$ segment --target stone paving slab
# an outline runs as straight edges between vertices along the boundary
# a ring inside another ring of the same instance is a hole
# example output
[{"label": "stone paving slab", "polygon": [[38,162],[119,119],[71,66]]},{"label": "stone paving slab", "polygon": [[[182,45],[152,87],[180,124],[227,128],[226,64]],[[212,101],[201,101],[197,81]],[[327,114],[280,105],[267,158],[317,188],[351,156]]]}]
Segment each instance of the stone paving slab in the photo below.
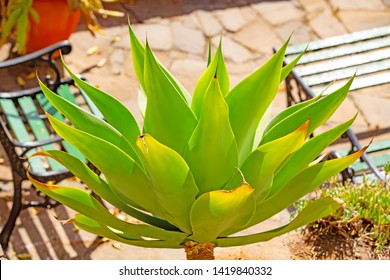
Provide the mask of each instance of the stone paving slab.
[{"label": "stone paving slab", "polygon": [[340,11],[339,14],[340,21],[341,21],[349,32],[353,32],[373,28],[380,26],[385,26],[390,24],[390,11]]},{"label": "stone paving slab", "polygon": [[304,11],[298,7],[294,1],[275,1],[273,2],[266,2],[257,4],[253,4],[252,7],[258,12],[260,16],[272,25],[276,26],[292,21],[303,20],[305,15]]},{"label": "stone paving slab", "polygon": [[330,0],[330,4],[331,4],[333,9],[338,10],[363,10],[367,11],[374,10],[385,10],[386,6],[382,0],[372,0],[368,1],[364,0],[341,0],[343,1],[337,0]]}]

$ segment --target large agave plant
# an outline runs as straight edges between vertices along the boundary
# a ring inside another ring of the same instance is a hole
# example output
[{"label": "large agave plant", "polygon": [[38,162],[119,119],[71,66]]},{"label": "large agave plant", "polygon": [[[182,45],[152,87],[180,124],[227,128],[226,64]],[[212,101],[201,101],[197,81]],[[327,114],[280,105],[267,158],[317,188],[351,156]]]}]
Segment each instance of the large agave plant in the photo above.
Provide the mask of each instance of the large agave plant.
[{"label": "large agave plant", "polygon": [[83,110],[52,92],[41,83],[41,87],[46,97],[56,109],[65,115],[72,124],[71,126],[47,114],[52,126],[60,136],[73,145],[92,163],[100,170],[103,176],[99,176],[92,172],[83,161],[62,151],[43,151],[33,155],[52,157],[62,164],[104,200],[140,222],[132,223],[118,219],[88,192],[78,188],[45,184],[30,177],[31,182],[41,191],[78,212],[74,219],[77,226],[89,232],[131,245],[161,248],[185,248],[188,259],[213,258],[213,248],[244,245],[268,240],[302,226],[333,212],[341,205],[330,198],[322,198],[312,202],[289,224],[269,231],[246,235],[238,233],[273,216],[355,161],[362,154],[362,150],[343,158],[321,162],[316,159],[320,153],[352,124],[352,119],[310,139],[309,135],[327,120],[346,97],[352,79],[333,93],[298,104],[283,111],[264,126],[265,115],[277,92],[279,84],[289,73],[299,58],[283,68],[283,58],[288,40],[271,59],[233,88],[229,89],[229,80],[220,45],[199,80],[192,97],[156,58],[147,43],[145,47],[139,42],[130,26],[130,37],[134,67],[141,86],[141,99],[145,105],[143,109],[144,120],[142,130],[129,110],[110,95],[81,80],[64,65],[76,83],[90,98],[104,116],[103,120]]}]

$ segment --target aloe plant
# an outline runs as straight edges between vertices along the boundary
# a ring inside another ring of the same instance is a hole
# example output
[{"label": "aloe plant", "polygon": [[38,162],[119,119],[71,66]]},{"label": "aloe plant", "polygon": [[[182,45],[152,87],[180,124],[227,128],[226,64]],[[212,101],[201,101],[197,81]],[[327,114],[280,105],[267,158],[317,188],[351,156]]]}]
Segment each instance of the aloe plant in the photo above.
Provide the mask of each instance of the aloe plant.
[{"label": "aloe plant", "polygon": [[33,156],[49,156],[62,164],[104,200],[136,219],[137,223],[119,220],[88,192],[74,187],[46,184],[29,177],[32,183],[41,191],[78,212],[74,218],[75,224],[82,229],[113,240],[137,246],[160,248],[185,248],[188,259],[214,259],[213,247],[237,246],[266,241],[314,221],[335,211],[341,204],[330,198],[321,198],[308,204],[294,220],[284,226],[268,231],[245,235],[238,232],[268,219],[284,209],[311,191],[325,180],[344,169],[361,156],[365,149],[342,158],[321,162],[315,158],[353,123],[354,118],[310,139],[309,135],[329,118],[346,97],[353,78],[333,93],[304,102],[288,108],[276,116],[264,126],[266,113],[276,94],[280,83],[289,73],[303,53],[294,61],[283,67],[283,57],[289,41],[262,66],[231,89],[220,43],[213,58],[209,55],[207,68],[200,78],[191,96],[156,58],[148,44],[142,45],[129,26],[132,55],[135,71],[141,85],[140,100],[146,99],[142,109],[144,120],[141,130],[130,111],[112,96],[80,79],[64,65],[78,86],[88,95],[104,116],[103,120],[83,110],[57,95],[40,83],[43,92],[52,105],[70,121],[69,125],[47,114],[54,129],[61,137],[76,147],[105,176],[99,176],[92,172],[83,161],[62,151],[40,151]]}]

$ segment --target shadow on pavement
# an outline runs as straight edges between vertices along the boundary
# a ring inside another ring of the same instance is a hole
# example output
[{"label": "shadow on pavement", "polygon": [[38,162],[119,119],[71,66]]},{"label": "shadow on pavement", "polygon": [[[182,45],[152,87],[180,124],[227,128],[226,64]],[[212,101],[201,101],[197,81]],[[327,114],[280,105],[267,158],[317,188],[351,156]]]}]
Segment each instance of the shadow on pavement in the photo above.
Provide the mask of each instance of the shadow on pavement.
[{"label": "shadow on pavement", "polygon": [[[120,11],[129,16],[131,23],[141,23],[146,20],[155,17],[162,17],[162,18],[188,14],[199,9],[208,11],[213,10],[230,8],[235,7],[240,7],[262,2],[277,2],[282,0],[125,0],[120,3],[106,3],[104,8],[108,9]],[[115,18],[111,17],[99,21],[102,26],[105,27],[127,24],[127,16],[120,18]],[[83,24],[79,24],[79,30],[84,29]]]},{"label": "shadow on pavement", "polygon": [[[31,208],[22,210],[10,240],[7,252],[4,252],[7,259],[37,259],[46,260],[57,259],[64,260],[79,259],[86,260],[91,259],[91,255],[98,247],[101,243],[99,237],[94,237],[86,238],[81,236],[81,232],[75,230],[72,223],[63,225],[57,219],[64,221],[69,220],[70,216],[64,206],[60,205],[54,209]],[[4,224],[9,215],[9,210],[11,203],[7,197],[0,197],[0,216],[1,224]]]}]

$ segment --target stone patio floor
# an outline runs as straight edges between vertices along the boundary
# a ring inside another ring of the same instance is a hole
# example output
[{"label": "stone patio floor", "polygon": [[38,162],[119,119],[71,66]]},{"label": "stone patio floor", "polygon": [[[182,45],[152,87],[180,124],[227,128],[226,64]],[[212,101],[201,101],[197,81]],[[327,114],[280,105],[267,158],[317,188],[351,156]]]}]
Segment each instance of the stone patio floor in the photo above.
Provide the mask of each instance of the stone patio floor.
[{"label": "stone patio floor", "polygon": [[[190,92],[194,89],[197,79],[206,67],[208,37],[216,49],[222,33],[223,39],[223,50],[231,80],[231,87],[272,56],[272,47],[279,47],[294,30],[291,44],[301,43],[390,24],[390,0],[302,0],[280,1],[225,1],[231,4],[223,4],[224,1],[209,1],[203,6],[195,1],[159,1],[133,4],[124,4],[119,7],[129,14],[136,34],[144,40],[147,33],[149,43],[159,59],[182,83]],[[95,237],[87,233],[74,231],[72,224],[63,226],[53,217],[60,215],[59,219],[66,219],[69,211],[60,206],[59,210],[38,210],[31,209],[23,211],[11,241],[8,258],[61,259],[184,259],[184,253],[179,250],[154,250],[122,245],[111,242],[94,242]],[[70,39],[73,46],[73,52],[64,59],[74,72],[81,73],[93,84],[115,96],[130,108],[141,123],[141,118],[137,103],[137,92],[139,85],[132,67],[128,28],[124,21],[113,23],[108,20],[105,24],[105,34],[94,37],[87,31],[81,29],[73,34]],[[390,105],[390,86],[382,86],[367,90],[362,90],[346,101],[342,111],[327,124],[333,126],[353,116],[358,109],[362,112],[354,124],[354,129],[358,131],[372,130],[390,127],[389,109]],[[230,249],[217,249],[216,254],[219,259],[239,258],[246,259],[292,259],[288,243],[297,233],[292,233],[262,244],[257,244]],[[12,189],[11,177],[5,156],[1,159],[0,170],[0,187],[6,191]],[[259,228],[279,227],[289,221],[287,210]],[[286,106],[283,83],[273,107],[273,113],[277,113]],[[2,219],[6,218],[8,204],[3,195],[0,205]],[[159,17],[159,10],[169,12],[170,16]]]}]

